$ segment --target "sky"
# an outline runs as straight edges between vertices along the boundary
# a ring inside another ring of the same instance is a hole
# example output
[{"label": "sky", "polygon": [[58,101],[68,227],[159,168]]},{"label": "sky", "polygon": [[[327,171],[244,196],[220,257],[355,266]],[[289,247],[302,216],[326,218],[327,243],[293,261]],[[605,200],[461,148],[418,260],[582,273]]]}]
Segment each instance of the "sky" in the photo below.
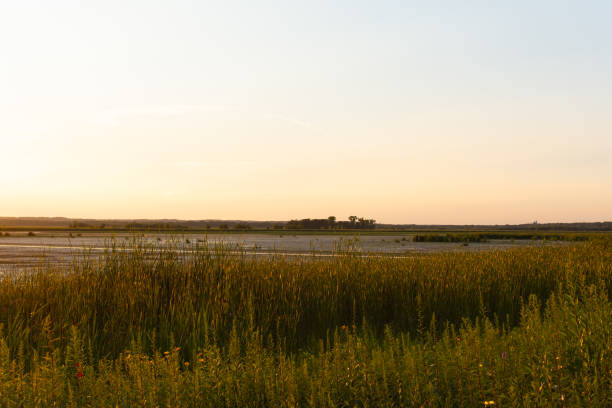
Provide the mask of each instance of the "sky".
[{"label": "sky", "polygon": [[357,215],[388,223],[447,224],[491,224],[612,220],[612,74],[612,2],[606,1],[333,1],[164,1],[0,0],[0,216],[58,216],[92,218],[155,218],[277,220]]}]

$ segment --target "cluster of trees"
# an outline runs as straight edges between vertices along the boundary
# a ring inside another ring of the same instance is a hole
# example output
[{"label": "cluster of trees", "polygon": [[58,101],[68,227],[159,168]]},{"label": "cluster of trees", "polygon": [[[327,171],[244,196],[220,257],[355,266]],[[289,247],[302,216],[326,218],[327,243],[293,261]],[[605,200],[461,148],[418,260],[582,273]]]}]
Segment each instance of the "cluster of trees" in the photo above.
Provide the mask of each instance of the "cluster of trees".
[{"label": "cluster of trees", "polygon": [[104,223],[87,223],[79,221],[74,220],[69,223],[68,226],[71,229],[98,229],[96,228],[103,229],[107,227],[108,226]]},{"label": "cluster of trees", "polygon": [[354,216],[349,216],[347,221],[337,221],[335,216],[331,216],[324,219],[310,219],[310,218],[298,220],[291,220],[284,226],[288,229],[374,229],[376,221],[374,219],[370,219]]},{"label": "cluster of trees", "polygon": [[132,223],[125,224],[124,228],[128,229],[147,230],[184,230],[189,228],[180,224],[170,223],[146,223],[130,222]]},{"label": "cluster of trees", "polygon": [[91,228],[95,227],[93,225],[82,222],[77,221],[73,221],[69,224],[69,228],[75,229],[84,228]]},{"label": "cluster of trees", "polygon": [[237,230],[250,230],[251,228],[250,224],[246,223],[238,223],[234,225],[233,228]]},{"label": "cluster of trees", "polygon": [[[228,230],[231,228],[230,227],[235,230],[248,230],[252,229],[251,225],[247,223],[240,222],[238,223],[230,224],[224,223],[217,226],[218,229],[224,230]],[[210,229],[210,225],[205,228]]]}]

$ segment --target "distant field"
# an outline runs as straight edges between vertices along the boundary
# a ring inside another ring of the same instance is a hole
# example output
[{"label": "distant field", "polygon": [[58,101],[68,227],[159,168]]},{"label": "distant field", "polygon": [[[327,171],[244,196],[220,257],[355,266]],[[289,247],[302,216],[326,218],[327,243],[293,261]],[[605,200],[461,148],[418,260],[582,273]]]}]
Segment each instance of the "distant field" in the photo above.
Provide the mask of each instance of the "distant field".
[{"label": "distant field", "polygon": [[243,234],[247,233],[266,234],[319,235],[357,235],[361,236],[372,235],[415,235],[419,234],[430,235],[460,235],[510,239],[511,238],[522,239],[526,237],[557,236],[564,238],[597,236],[612,234],[612,231],[566,230],[560,229],[556,230],[548,228],[541,231],[530,229],[493,229],[489,228],[480,230],[466,227],[455,229],[446,227],[442,228],[418,228],[414,227],[408,228],[388,228],[378,227],[374,229],[307,229],[275,228],[271,227],[265,228],[250,228],[246,229],[232,227],[226,228],[129,228],[116,226],[101,228],[92,227],[84,228],[73,228],[66,226],[27,225],[0,225],[0,235],[4,232],[27,232],[31,231],[48,232],[99,233],[139,233],[188,234]]}]

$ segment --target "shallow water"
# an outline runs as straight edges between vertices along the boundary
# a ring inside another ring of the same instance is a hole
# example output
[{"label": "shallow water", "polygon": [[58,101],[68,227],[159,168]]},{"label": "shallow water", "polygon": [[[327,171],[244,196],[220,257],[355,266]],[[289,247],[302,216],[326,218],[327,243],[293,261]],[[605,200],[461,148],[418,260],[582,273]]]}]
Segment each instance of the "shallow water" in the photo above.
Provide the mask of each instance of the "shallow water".
[{"label": "shallow water", "polygon": [[65,233],[54,233],[38,232],[33,236],[15,233],[10,236],[0,237],[0,268],[27,267],[42,263],[71,262],[85,254],[97,255],[114,244],[120,246],[134,240],[155,246],[189,248],[200,246],[214,247],[221,244],[233,248],[237,254],[244,253],[248,255],[267,256],[278,253],[294,256],[329,256],[341,249],[355,248],[365,256],[407,256],[418,254],[445,251],[474,251],[539,245],[543,245],[542,241],[520,240],[494,240],[484,243],[471,243],[467,246],[459,243],[434,243],[412,242],[412,237],[408,235],[364,235],[356,237],[333,235],[308,235],[244,233],[220,234],[120,234],[90,233],[72,237]]}]

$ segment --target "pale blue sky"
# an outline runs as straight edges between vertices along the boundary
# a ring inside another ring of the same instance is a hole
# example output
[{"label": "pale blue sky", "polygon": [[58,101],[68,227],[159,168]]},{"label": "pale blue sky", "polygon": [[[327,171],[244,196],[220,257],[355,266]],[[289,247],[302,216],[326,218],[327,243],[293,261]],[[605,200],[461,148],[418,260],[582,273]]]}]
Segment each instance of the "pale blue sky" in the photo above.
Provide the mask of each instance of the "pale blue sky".
[{"label": "pale blue sky", "polygon": [[389,222],[424,223],[506,223],[540,221],[612,220],[612,126],[612,3],[601,1],[511,1],[351,2],[61,1],[22,1],[0,2],[0,215],[57,215],[83,217],[131,217],[280,219],[358,214]]}]

